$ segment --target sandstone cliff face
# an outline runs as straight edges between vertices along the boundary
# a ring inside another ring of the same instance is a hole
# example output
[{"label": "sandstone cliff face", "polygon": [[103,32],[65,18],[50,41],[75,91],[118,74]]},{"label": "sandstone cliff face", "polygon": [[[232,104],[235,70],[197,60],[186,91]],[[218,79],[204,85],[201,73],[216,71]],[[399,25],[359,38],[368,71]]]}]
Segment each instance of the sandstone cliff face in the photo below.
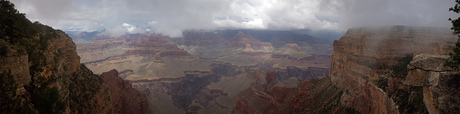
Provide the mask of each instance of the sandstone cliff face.
[{"label": "sandstone cliff face", "polygon": [[113,107],[113,112],[116,113],[134,113],[136,114],[147,113],[148,102],[146,96],[142,93],[132,87],[132,85],[129,81],[121,79],[118,75],[118,71],[114,70],[110,70],[112,71],[102,73],[100,76],[106,83],[111,93],[111,100]]},{"label": "sandstone cliff face", "polygon": [[54,75],[58,78],[54,85],[57,86],[60,92],[62,101],[67,101],[66,106],[65,113],[94,113],[98,112],[105,113],[112,113],[112,106],[110,102],[110,92],[105,84],[101,78],[96,75],[92,74],[92,72],[83,65],[80,64],[80,58],[77,54],[75,45],[72,41],[67,35],[62,32],[58,32],[58,38],[51,39],[49,42],[48,50],[45,54],[47,61],[47,65],[43,68],[44,70],[41,74],[42,76],[47,77]]},{"label": "sandstone cliff face", "polygon": [[[56,35],[55,35],[47,41],[47,49],[41,50],[37,48],[33,51],[42,51],[44,56],[43,60],[38,61],[46,61],[41,68],[43,70],[37,73],[32,78],[29,68],[33,67],[36,69],[28,59],[30,55],[23,49],[15,47],[8,47],[6,52],[0,57],[0,61],[5,64],[1,66],[1,72],[6,71],[11,71],[11,75],[13,75],[18,85],[17,95],[24,100],[18,100],[19,103],[24,103],[29,104],[38,102],[36,97],[39,95],[39,90],[48,90],[47,87],[56,87],[59,95],[59,100],[63,101],[64,105],[63,113],[112,113],[112,106],[109,100],[110,98],[110,93],[102,80],[97,75],[93,75],[90,70],[80,64],[80,58],[76,52],[76,47],[70,38],[61,31],[54,31]],[[32,105],[28,105],[31,111],[38,110]],[[43,79],[51,79],[52,81],[43,82]],[[46,87],[39,87],[43,84]],[[39,101],[43,103],[47,101]]]},{"label": "sandstone cliff face", "polygon": [[[61,31],[52,31],[56,34],[48,39],[46,49],[42,49],[33,47],[34,51],[41,51],[43,54],[43,58],[33,58],[43,62],[42,71],[36,72],[33,77],[30,72],[30,68],[38,69],[28,60],[30,55],[23,49],[16,47],[8,47],[5,56],[0,56],[0,61],[6,64],[1,67],[1,72],[10,70],[18,85],[17,95],[25,100],[18,100],[19,103],[23,102],[27,104],[38,102],[37,96],[39,95],[40,90],[48,90],[47,88],[56,87],[59,95],[58,99],[62,101],[64,106],[63,113],[112,113],[112,106],[109,100],[110,98],[110,92],[101,78],[94,74],[83,65],[80,64],[80,58],[76,52],[76,46],[66,34]],[[29,105],[32,111],[36,110],[33,105]]]},{"label": "sandstone cliff face", "polygon": [[331,66],[329,72],[329,76],[333,84],[346,91],[342,97],[341,103],[357,109],[360,113],[398,113],[399,111],[392,98],[387,97],[392,95],[388,94],[377,86],[377,81],[383,78],[390,78],[388,83],[397,84],[393,87],[405,88],[401,81],[398,81],[399,78],[392,78],[380,72],[375,65],[382,63],[391,66],[397,63],[393,58],[405,56],[407,54],[431,53],[434,54],[445,54],[449,52],[456,39],[455,35],[451,35],[449,29],[439,28],[421,27],[392,26],[394,27],[370,28],[357,28],[349,29],[347,33],[338,41],[334,41],[334,52],[331,58]]},{"label": "sandstone cliff face", "polygon": [[405,83],[409,85],[416,86],[423,86],[423,101],[427,109],[430,114],[446,113],[455,113],[460,111],[460,101],[459,97],[460,91],[460,86],[458,82],[460,81],[459,72],[451,70],[453,69],[449,67],[444,67],[444,62],[449,59],[449,56],[443,55],[433,55],[424,53],[419,55],[415,56],[408,66],[409,72],[406,78]]},{"label": "sandstone cliff face", "polygon": [[18,95],[20,96],[24,95],[26,91],[24,87],[24,85],[25,85],[29,84],[31,80],[29,72],[28,61],[28,55],[26,51],[27,50],[10,47],[6,49],[5,55],[0,57],[0,61],[3,65],[0,66],[0,73],[11,71],[11,75],[13,75],[17,85],[19,87],[17,91],[19,92]]}]

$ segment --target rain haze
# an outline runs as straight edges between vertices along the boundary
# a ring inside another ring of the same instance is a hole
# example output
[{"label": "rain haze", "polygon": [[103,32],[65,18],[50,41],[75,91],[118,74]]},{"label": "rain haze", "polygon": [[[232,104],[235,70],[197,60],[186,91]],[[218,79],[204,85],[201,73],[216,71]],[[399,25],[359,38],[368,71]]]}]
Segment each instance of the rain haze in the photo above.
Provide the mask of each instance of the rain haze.
[{"label": "rain haze", "polygon": [[104,30],[113,36],[117,36],[127,33],[131,34],[153,32],[169,36],[173,38],[182,36],[182,30],[189,30],[194,29],[203,30],[226,29],[247,29],[270,30],[306,30],[312,35],[318,37],[334,37],[323,34],[340,34],[339,37],[331,38],[323,38],[327,40],[339,39],[348,28],[366,26],[385,26],[398,25],[421,26],[450,27],[451,25],[447,18],[455,17],[456,14],[447,10],[454,5],[454,0],[391,0],[387,1],[379,0],[253,0],[249,1],[243,0],[131,0],[12,0],[18,10],[22,13],[26,13],[28,18],[32,21],[38,21],[42,23],[61,30],[78,32],[85,31],[100,31]]}]

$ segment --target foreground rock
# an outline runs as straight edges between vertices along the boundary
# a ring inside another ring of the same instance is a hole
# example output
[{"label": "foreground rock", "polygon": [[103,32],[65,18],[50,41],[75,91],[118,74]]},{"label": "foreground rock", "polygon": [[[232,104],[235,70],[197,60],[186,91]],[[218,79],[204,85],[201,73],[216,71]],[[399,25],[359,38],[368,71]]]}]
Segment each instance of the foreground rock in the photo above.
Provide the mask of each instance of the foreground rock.
[{"label": "foreground rock", "polygon": [[455,113],[460,111],[460,100],[459,96],[460,92],[460,77],[459,79],[460,73],[457,71],[452,71],[452,68],[448,67],[444,67],[444,62],[449,59],[449,56],[434,55],[428,54],[422,54],[415,56],[408,66],[409,72],[405,80],[406,84],[414,86],[423,86],[423,101],[427,109],[430,114],[447,113]]},{"label": "foreground rock", "polygon": [[[69,37],[61,31],[54,31],[57,35],[50,38],[47,42],[47,50],[41,50],[38,48],[32,51],[42,51],[44,58],[33,58],[42,60],[47,62],[42,64],[42,71],[33,73],[29,72],[32,68],[36,69],[28,59],[30,55],[26,51],[25,49],[11,46],[7,46],[4,53],[0,57],[0,61],[5,64],[0,67],[0,73],[4,73],[11,72],[11,74],[14,78],[18,88],[16,94],[18,104],[24,105],[26,109],[21,110],[18,112],[27,113],[35,112],[37,111],[41,113],[42,109],[38,108],[36,103],[35,109],[33,103],[44,102],[35,97],[46,93],[39,93],[39,90],[52,91],[55,86],[60,97],[52,100],[61,100],[64,108],[62,112],[67,113],[112,113],[112,105],[110,102],[110,92],[102,79],[93,73],[83,65],[80,64],[80,58],[76,52],[76,46]],[[5,74],[0,78],[5,78]],[[43,87],[39,85],[47,85]],[[33,76],[30,74],[36,74]]]}]

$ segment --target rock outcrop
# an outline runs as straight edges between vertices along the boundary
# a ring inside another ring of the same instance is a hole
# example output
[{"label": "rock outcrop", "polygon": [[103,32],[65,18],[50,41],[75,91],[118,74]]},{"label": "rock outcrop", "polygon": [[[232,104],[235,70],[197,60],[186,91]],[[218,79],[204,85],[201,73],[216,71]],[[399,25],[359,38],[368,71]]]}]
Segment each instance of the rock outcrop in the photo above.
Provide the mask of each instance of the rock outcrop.
[{"label": "rock outcrop", "polygon": [[[71,39],[66,34],[61,31],[57,31],[59,36],[54,37],[48,41],[49,46],[45,54],[46,58],[47,65],[43,67],[43,72],[39,74],[44,77],[49,77],[54,76],[58,77],[54,85],[58,88],[62,101],[67,101],[66,106],[65,113],[94,113],[98,112],[105,113],[112,113],[112,106],[110,102],[110,92],[107,87],[103,81],[99,76],[95,75],[88,69],[83,65],[80,64],[80,58],[77,54],[75,43],[73,43]],[[89,101],[95,101],[93,102],[87,102]]]},{"label": "rock outcrop", "polygon": [[0,94],[0,113],[102,113],[112,113],[113,108],[110,102],[110,92],[102,79],[98,76],[93,74],[90,70],[80,63],[80,58],[77,54],[75,43],[64,32],[42,24],[38,22],[32,22],[25,17],[23,13],[19,13],[9,1],[1,1],[1,7],[2,17],[0,20],[1,25],[0,50],[0,81],[1,85]]},{"label": "rock outcrop", "polygon": [[[395,90],[406,90],[407,86],[403,84],[400,78],[394,77],[390,74],[386,75],[382,72],[386,71],[378,67],[389,68],[385,66],[392,66],[398,63],[394,58],[403,57],[407,54],[418,54],[422,53],[443,54],[447,54],[451,49],[456,39],[449,29],[445,28],[421,27],[399,26],[391,26],[393,27],[371,28],[355,28],[349,29],[347,33],[338,41],[334,41],[334,52],[331,58],[331,64],[329,72],[329,76],[333,84],[344,91],[348,91],[342,97],[341,103],[354,108],[363,113],[391,113],[406,112],[396,107],[402,103],[407,102],[402,99],[393,99],[389,97],[399,94]],[[385,85],[389,84],[386,92],[380,88],[377,82],[381,82]],[[387,82],[381,80],[382,78],[388,80]]]},{"label": "rock outcrop", "polygon": [[[112,113],[112,106],[110,102],[110,92],[104,82],[96,75],[92,74],[92,72],[83,65],[80,64],[80,58],[76,52],[76,46],[66,34],[61,31],[54,31],[56,35],[47,40],[47,49],[41,50],[33,46],[34,50],[28,50],[31,51],[39,51],[43,52],[43,58],[34,58],[45,63],[39,63],[43,65],[39,71],[34,73],[29,72],[31,68],[38,69],[33,65],[33,61],[29,60],[29,55],[26,50],[16,47],[7,47],[4,55],[0,56],[0,61],[6,64],[1,67],[0,72],[11,72],[18,86],[17,95],[24,99],[19,101],[28,104],[27,102],[34,103],[39,102],[35,97],[38,90],[33,88],[40,88],[47,91],[53,91],[50,88],[56,87],[60,97],[58,99],[63,102],[63,113],[93,113],[97,112],[106,113]],[[29,107],[33,112],[33,107]],[[31,47],[23,47],[27,49]],[[40,112],[41,108],[37,110]]]},{"label": "rock outcrop", "polygon": [[112,71],[102,73],[100,76],[106,83],[111,93],[111,99],[112,105],[114,110],[112,111],[115,113],[123,113],[140,114],[147,113],[148,111],[148,103],[147,99],[145,95],[134,88],[133,88],[131,83],[129,81],[121,79],[118,75],[118,71],[114,70],[110,70]]},{"label": "rock outcrop", "polygon": [[406,78],[405,83],[412,86],[419,86],[423,87],[423,101],[427,109],[430,114],[446,113],[454,113],[460,111],[460,101],[459,97],[460,91],[460,84],[457,82],[460,82],[459,73],[458,71],[453,71],[452,68],[444,66],[444,62],[449,59],[449,56],[443,55],[433,55],[424,53],[416,56],[414,58],[407,67],[410,70]]}]

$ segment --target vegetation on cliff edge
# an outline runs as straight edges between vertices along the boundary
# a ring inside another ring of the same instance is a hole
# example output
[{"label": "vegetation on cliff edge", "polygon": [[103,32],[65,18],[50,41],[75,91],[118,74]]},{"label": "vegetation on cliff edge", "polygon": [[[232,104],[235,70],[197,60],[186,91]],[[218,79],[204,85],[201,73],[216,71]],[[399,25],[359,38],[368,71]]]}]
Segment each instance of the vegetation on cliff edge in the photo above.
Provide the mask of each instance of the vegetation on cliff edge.
[{"label": "vegetation on cliff edge", "polygon": [[[451,30],[455,31],[453,33],[453,34],[458,36],[459,38],[455,44],[455,47],[453,49],[453,54],[452,52],[450,53],[449,54],[452,59],[453,60],[446,60],[444,66],[449,66],[457,70],[458,70],[458,66],[460,65],[460,30],[460,17],[457,17],[459,18],[453,20],[450,18],[447,20],[451,21],[452,25]],[[460,8],[459,3],[460,5],[460,0],[455,0],[456,3],[454,7],[449,8],[449,11],[452,11],[458,14],[459,12],[460,14]]]},{"label": "vegetation on cliff edge", "polygon": [[[404,81],[408,73],[407,66],[413,58],[413,54],[407,54],[403,57],[396,57],[391,59],[397,63],[391,66],[390,64],[383,62],[378,61],[386,61],[385,59],[377,60],[379,64],[373,67],[373,69],[380,70],[389,70],[390,72],[389,77],[382,77],[377,80],[377,86],[387,93],[388,97],[392,99],[398,107],[400,113],[428,113],[428,112],[423,102],[423,92],[421,87],[409,86],[403,84],[402,81]],[[403,88],[398,87],[399,84]]]},{"label": "vegetation on cliff edge", "polygon": [[[58,37],[56,31],[51,27],[35,22],[33,23],[25,17],[25,14],[21,13],[14,8],[14,4],[7,0],[0,0],[0,58],[5,56],[7,48],[15,48],[27,50],[28,57],[29,69],[31,80],[30,84],[23,86],[29,93],[22,96],[17,96],[15,92],[11,92],[11,89],[15,91],[18,87],[13,84],[15,84],[15,80],[11,78],[10,72],[3,72],[0,76],[2,82],[1,96],[9,96],[7,97],[2,97],[2,107],[0,112],[5,113],[32,113],[34,109],[40,113],[59,113],[64,109],[64,104],[60,99],[59,90],[55,87],[48,87],[48,85],[56,80],[56,77],[52,76],[46,78],[38,74],[43,71],[42,67],[46,66],[46,57],[44,54],[47,49],[49,39]],[[33,107],[28,106],[16,105],[22,103],[17,103],[18,97],[26,98],[26,100],[30,100],[30,103],[34,103]],[[14,104],[8,103],[14,101]]]}]

